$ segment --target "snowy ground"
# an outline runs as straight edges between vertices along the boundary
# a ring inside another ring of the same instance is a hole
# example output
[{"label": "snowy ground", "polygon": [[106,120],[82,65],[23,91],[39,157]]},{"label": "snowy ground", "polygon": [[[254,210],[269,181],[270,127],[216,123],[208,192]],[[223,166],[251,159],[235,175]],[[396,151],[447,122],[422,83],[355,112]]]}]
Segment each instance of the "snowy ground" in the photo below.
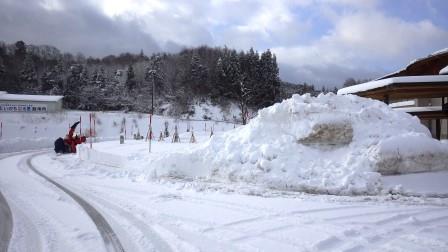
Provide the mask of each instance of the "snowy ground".
[{"label": "snowy ground", "polygon": [[[111,141],[94,142],[91,149],[89,143],[79,146],[77,154],[57,155],[50,149],[41,149],[52,144],[54,134],[64,135],[69,124],[76,121],[80,112],[84,120],[89,117],[81,111],[57,116],[33,115],[25,118],[18,114],[2,114],[6,134],[0,143],[0,250],[17,251],[289,251],[448,251],[448,184],[448,170],[442,169],[432,170],[432,165],[444,164],[443,160],[431,160],[446,154],[446,145],[429,139],[425,130],[412,118],[404,114],[390,114],[387,106],[375,102],[371,103],[351,98],[342,108],[353,107],[353,111],[346,111],[343,120],[329,116],[338,106],[330,96],[308,104],[305,95],[286,106],[276,106],[263,112],[248,126],[234,129],[234,124],[209,122],[190,122],[190,128],[194,130],[196,143],[190,143],[191,132],[187,132],[187,122],[157,116],[154,121],[156,139],[165,121],[169,121],[171,135],[173,125],[178,125],[181,143],[171,143],[171,136],[163,141],[152,141],[150,154],[148,141],[126,139],[124,144],[119,144],[122,118],[134,125],[126,130],[146,134],[148,118],[137,114],[97,113],[100,123],[98,139]],[[405,166],[420,164],[425,167],[413,167],[426,172],[387,176],[374,171],[377,160],[371,158],[387,152],[389,148],[400,154],[400,160],[407,160]],[[295,179],[302,183],[314,183],[332,193],[311,194],[298,190],[302,187],[281,187],[275,186]],[[327,137],[317,134],[315,125],[336,125],[334,133],[340,138],[326,146],[319,141],[328,141]],[[23,145],[31,137],[38,134],[48,141],[41,145],[36,141]],[[357,131],[366,127],[368,120],[374,124],[366,137]],[[374,187],[366,187],[364,174],[373,177]],[[382,118],[396,118],[386,121],[388,131],[381,130]],[[346,130],[352,131],[351,142],[346,144]],[[347,186],[351,190],[335,190],[334,185]],[[418,163],[411,154],[419,153],[422,162]],[[14,153],[7,153],[18,149],[39,149]],[[289,137],[292,129],[300,141]],[[207,166],[205,160],[212,160],[214,169]],[[250,139],[255,135],[262,136],[261,141]],[[298,104],[306,110],[290,109]],[[308,165],[299,167],[292,165],[297,162]],[[294,116],[281,119],[292,111]],[[296,124],[300,121],[311,122],[305,125]],[[273,127],[281,131],[271,134]],[[275,147],[269,149],[263,141]],[[358,107],[362,108],[362,113],[355,112]],[[212,124],[215,133],[210,137]],[[278,184],[266,183],[274,179]],[[417,143],[412,148],[406,143]],[[400,129],[400,122],[407,127]],[[316,111],[327,113],[318,115]],[[340,177],[332,177],[336,172]]]},{"label": "snowy ground", "polygon": [[[0,187],[12,210],[14,222],[14,227],[9,251],[99,251],[106,250],[100,234],[86,212],[68,195],[32,171],[31,166],[83,198],[95,208],[109,223],[126,251],[279,251],[399,251],[447,251],[448,245],[445,235],[448,231],[448,200],[441,195],[417,196],[406,196],[399,193],[374,196],[343,196],[313,195],[302,193],[271,190],[245,184],[228,184],[191,181],[168,178],[153,182],[136,180],[112,170],[117,168],[82,161],[75,155],[58,156],[49,151],[12,155],[1,160],[2,173]],[[404,182],[402,191],[427,192],[446,190],[446,186],[422,180],[418,184],[411,182],[410,175],[385,177],[392,186]],[[448,179],[448,172],[425,175]],[[158,142],[153,142],[154,149],[162,148]],[[190,144],[171,144],[185,147]],[[123,146],[116,143],[118,149]]]},{"label": "snowy ground", "polygon": [[[90,112],[80,111],[64,111],[60,113],[21,113],[17,112],[1,113],[0,120],[2,123],[2,134],[0,138],[0,153],[43,148],[52,148],[57,137],[64,137],[68,132],[69,127],[76,121],[82,120],[81,126],[78,126],[77,131],[81,130],[83,135],[89,135],[90,123],[89,116]],[[140,113],[106,112],[93,112],[95,120],[95,125],[92,121],[92,127],[96,130],[91,134],[95,134],[94,141],[118,140],[121,134],[129,138],[138,133],[143,136],[147,135],[149,122],[149,115]],[[229,122],[198,120],[187,120],[158,116],[154,116],[152,122],[154,134],[158,138],[160,131],[164,130],[166,121],[171,134],[174,130],[174,126],[178,126],[180,132],[185,132],[187,128],[198,130],[209,130],[212,128],[216,131],[224,131],[239,125]],[[211,107],[205,115],[216,117],[214,113],[219,113]]]}]

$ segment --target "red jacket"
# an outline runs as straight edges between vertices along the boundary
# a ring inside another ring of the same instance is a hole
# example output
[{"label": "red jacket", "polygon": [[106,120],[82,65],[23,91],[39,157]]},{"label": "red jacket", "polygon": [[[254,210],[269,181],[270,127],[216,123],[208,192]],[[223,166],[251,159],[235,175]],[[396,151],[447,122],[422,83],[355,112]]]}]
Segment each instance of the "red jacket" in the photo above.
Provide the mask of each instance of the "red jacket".
[{"label": "red jacket", "polygon": [[73,137],[75,129],[76,129],[75,127],[71,127],[69,131],[68,137],[64,139],[64,142],[68,145],[70,146],[70,152],[72,153],[76,153],[76,145],[86,142],[86,138],[85,136],[77,137],[79,136]]}]

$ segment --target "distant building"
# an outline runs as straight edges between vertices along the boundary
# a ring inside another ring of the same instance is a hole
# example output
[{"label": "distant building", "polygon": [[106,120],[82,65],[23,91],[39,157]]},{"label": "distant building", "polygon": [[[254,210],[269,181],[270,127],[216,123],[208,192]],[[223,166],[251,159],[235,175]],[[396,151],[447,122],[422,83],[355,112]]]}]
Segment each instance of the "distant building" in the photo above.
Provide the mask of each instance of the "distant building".
[{"label": "distant building", "polygon": [[429,128],[434,138],[441,139],[448,139],[448,77],[447,73],[448,59],[448,48],[431,54],[427,57],[413,61],[406,68],[369,82],[340,89],[337,94],[355,94],[359,96],[382,100],[396,110],[404,111],[416,116]]},{"label": "distant building", "polygon": [[62,102],[63,96],[36,95],[9,94],[3,91],[0,91],[0,112],[46,112],[50,113],[55,112],[60,112],[62,109]]}]

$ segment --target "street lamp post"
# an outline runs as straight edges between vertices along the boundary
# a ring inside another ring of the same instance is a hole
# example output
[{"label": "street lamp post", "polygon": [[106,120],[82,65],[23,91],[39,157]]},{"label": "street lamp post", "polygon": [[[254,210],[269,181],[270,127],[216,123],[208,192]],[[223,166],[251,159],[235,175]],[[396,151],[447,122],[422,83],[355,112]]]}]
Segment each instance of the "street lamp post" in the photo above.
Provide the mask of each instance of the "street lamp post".
[{"label": "street lamp post", "polygon": [[[151,148],[152,136],[153,135],[152,130],[152,117],[154,113],[154,86],[155,88],[154,81],[154,73],[152,73],[152,88],[151,105],[150,123],[149,136],[149,152],[151,152]],[[153,69],[152,71],[154,71]]]}]

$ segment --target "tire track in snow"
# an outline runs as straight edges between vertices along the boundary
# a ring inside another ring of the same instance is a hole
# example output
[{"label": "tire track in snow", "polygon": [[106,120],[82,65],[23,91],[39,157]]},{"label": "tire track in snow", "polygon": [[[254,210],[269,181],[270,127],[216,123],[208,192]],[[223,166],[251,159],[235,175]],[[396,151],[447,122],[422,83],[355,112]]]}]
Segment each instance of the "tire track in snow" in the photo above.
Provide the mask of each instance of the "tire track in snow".
[{"label": "tire track in snow", "polygon": [[302,214],[308,214],[313,213],[330,211],[347,209],[362,208],[362,206],[340,206],[336,207],[332,207],[315,209],[305,210],[297,210],[284,213],[278,213],[260,216],[257,216],[240,220],[230,222],[220,225],[218,225],[214,227],[210,227],[203,230],[201,231],[205,232],[208,232],[221,229],[223,228],[227,228],[235,226],[242,224],[253,223],[263,220],[271,220],[285,217],[294,216]]},{"label": "tire track in snow", "polygon": [[[1,224],[0,225],[0,250],[1,252],[6,251],[8,250],[9,244],[12,237],[13,227],[13,218],[11,210],[6,199],[0,191],[0,220],[2,220]],[[12,153],[14,154],[4,154],[0,157],[0,161],[1,160],[18,154],[16,153]]]},{"label": "tire track in snow", "polygon": [[100,234],[103,239],[107,251],[125,251],[117,236],[109,224],[106,220],[95,208],[82,198],[76,194],[66,188],[45,175],[39,171],[31,164],[31,160],[38,155],[42,155],[42,153],[38,153],[30,156],[26,162],[30,169],[38,175],[51,183],[74,199],[84,210],[92,220],[96,226]]},{"label": "tire track in snow", "polygon": [[[406,233],[404,230],[416,232],[425,228],[430,221],[431,223],[434,219],[437,221],[445,219],[446,216],[435,218],[433,218],[427,221],[418,221],[418,226],[414,223],[406,223],[406,219],[410,219],[422,215],[434,212],[446,211],[445,209],[431,208],[424,208],[411,210],[407,209],[391,211],[378,211],[373,213],[361,214],[354,214],[352,215],[325,219],[328,221],[344,224],[338,221],[343,221],[361,217],[367,219],[378,215],[391,214],[391,216],[384,217],[380,220],[372,222],[372,224],[377,226],[377,228],[367,228],[367,226],[361,226],[357,228],[351,228],[344,233],[343,240],[350,240],[350,244],[339,244],[344,247],[343,251],[356,251],[365,250],[365,245],[368,244],[370,250],[384,250],[383,245],[395,240],[404,238],[402,236]],[[360,221],[356,221],[351,224],[361,225],[366,224],[366,222]],[[362,232],[364,236],[359,236]],[[331,249],[335,249],[334,245]]]},{"label": "tire track in snow", "polygon": [[116,205],[116,203],[110,202],[88,193],[90,198],[93,198],[95,202],[115,212],[122,217],[128,220],[135,228],[139,229],[142,234],[146,235],[150,235],[151,239],[150,238],[151,244],[155,246],[156,251],[162,251],[167,252],[172,251],[171,247],[157,234],[155,230],[148,225],[137,217],[134,216],[131,212],[124,210]]},{"label": "tire track in snow", "polygon": [[[3,220],[0,224],[0,252],[7,252],[12,239],[13,239],[14,221],[11,208],[8,203],[8,202],[0,190],[0,220]],[[41,245],[40,240],[35,238],[39,236],[36,228],[28,218],[25,214],[24,214],[17,208],[15,214],[20,215],[22,220],[27,220],[20,224],[23,225],[16,228],[20,230],[18,231],[29,232],[30,235],[24,236],[28,238],[29,242],[26,244],[32,244],[33,249],[40,251],[41,249]],[[0,161],[4,159],[10,158],[19,155],[35,152],[35,150],[28,150],[19,152],[7,153],[0,154]],[[21,230],[24,228],[21,226],[27,226],[26,230]],[[35,235],[30,234],[32,233]]]}]

